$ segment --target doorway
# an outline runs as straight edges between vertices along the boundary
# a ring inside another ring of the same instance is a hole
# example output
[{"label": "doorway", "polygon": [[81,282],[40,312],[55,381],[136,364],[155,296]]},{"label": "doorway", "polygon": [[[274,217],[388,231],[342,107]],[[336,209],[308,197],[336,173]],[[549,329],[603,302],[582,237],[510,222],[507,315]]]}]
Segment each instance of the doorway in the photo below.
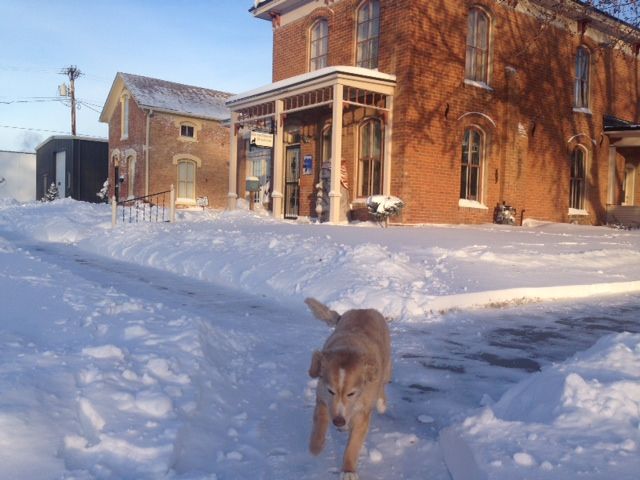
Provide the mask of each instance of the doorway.
[{"label": "doorway", "polygon": [[285,199],[284,210],[284,217],[287,219],[297,219],[299,214],[300,175],[300,145],[286,147],[286,164],[284,201]]},{"label": "doorway", "polygon": [[56,182],[57,185],[59,198],[64,198],[67,196],[66,193],[66,154],[65,150],[60,152],[56,152],[55,156]]}]

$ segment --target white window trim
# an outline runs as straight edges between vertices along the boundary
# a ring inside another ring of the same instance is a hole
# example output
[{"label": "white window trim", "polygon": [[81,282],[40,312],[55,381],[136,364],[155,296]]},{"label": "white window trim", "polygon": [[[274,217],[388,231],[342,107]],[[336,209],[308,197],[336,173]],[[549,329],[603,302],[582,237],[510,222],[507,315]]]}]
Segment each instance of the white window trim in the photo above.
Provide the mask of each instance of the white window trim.
[{"label": "white window trim", "polygon": [[584,107],[573,107],[573,112],[577,113],[581,113],[585,114],[592,115],[592,112],[590,108]]},{"label": "white window trim", "polygon": [[568,210],[568,214],[571,216],[588,216],[589,214],[590,213],[586,210],[582,209],[569,208]]},{"label": "white window trim", "polygon": [[465,78],[464,80],[464,84],[475,87],[481,88],[491,92],[495,91],[494,90],[494,89],[484,82],[473,80]]},{"label": "white window trim", "polygon": [[460,198],[458,202],[458,206],[462,208],[468,208],[484,210],[488,210],[488,207],[482,203],[478,201],[465,199]]},{"label": "white window trim", "polygon": [[[198,126],[195,124],[191,122],[181,122],[179,126],[178,137],[179,140],[187,142],[197,142],[198,140]],[[182,127],[184,126],[193,127],[193,137],[185,136],[182,135]]]}]

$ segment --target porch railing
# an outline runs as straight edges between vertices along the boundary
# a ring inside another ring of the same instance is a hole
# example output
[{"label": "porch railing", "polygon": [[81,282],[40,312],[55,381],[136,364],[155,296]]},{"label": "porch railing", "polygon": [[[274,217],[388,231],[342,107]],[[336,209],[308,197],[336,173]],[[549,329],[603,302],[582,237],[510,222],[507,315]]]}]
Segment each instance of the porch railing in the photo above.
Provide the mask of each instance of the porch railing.
[{"label": "porch railing", "polygon": [[170,190],[120,201],[116,201],[115,196],[112,199],[112,227],[119,223],[164,222],[175,222],[175,191],[172,184]]},{"label": "porch railing", "polygon": [[606,221],[607,225],[615,228],[628,229],[635,229],[640,228],[640,206],[612,205],[607,205],[607,212]]}]

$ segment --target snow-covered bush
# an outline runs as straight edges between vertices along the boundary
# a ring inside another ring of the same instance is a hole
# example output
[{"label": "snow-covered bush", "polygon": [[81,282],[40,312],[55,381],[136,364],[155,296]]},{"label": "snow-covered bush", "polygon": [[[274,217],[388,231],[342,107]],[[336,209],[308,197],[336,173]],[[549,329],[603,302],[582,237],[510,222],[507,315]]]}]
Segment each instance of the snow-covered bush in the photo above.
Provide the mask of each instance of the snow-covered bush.
[{"label": "snow-covered bush", "polygon": [[53,183],[52,182],[47,191],[41,200],[43,202],[50,202],[58,198],[59,198],[59,192],[57,186]]},{"label": "snow-covered bush", "polygon": [[403,201],[397,197],[393,196],[375,195],[367,198],[367,209],[374,219],[382,225],[387,225],[390,217],[398,215],[404,206]]},{"label": "snow-covered bush", "polygon": [[100,191],[96,193],[96,196],[103,202],[107,204],[109,200],[108,196],[109,188],[109,181],[107,178],[103,184],[103,185]]}]

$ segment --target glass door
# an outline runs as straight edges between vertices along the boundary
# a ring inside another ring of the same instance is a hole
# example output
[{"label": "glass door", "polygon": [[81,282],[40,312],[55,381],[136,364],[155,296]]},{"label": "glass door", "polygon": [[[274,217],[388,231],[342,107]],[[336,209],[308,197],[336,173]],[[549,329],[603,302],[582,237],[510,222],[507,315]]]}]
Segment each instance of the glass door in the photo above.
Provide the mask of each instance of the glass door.
[{"label": "glass door", "polygon": [[300,145],[287,147],[286,152],[286,156],[285,191],[284,217],[288,219],[296,219],[299,214],[299,196],[300,188],[299,184],[300,178]]}]

